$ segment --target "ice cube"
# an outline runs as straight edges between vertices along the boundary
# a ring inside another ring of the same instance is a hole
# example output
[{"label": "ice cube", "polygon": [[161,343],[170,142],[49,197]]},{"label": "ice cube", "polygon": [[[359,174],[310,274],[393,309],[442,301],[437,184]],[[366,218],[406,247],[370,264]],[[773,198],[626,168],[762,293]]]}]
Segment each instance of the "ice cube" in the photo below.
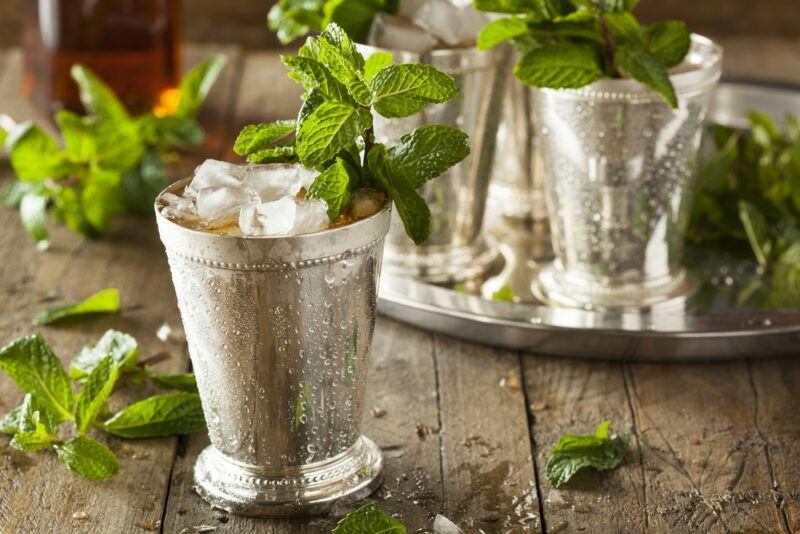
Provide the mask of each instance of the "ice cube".
[{"label": "ice cube", "polygon": [[164,217],[179,223],[186,223],[191,224],[197,221],[198,216],[195,204],[193,200],[170,193],[164,193],[160,198],[161,208],[161,212]]},{"label": "ice cube", "polygon": [[490,20],[488,16],[474,9],[471,5],[462,3],[455,0],[403,0],[397,15],[426,30],[450,47],[460,47],[471,46],[475,44],[480,31]]},{"label": "ice cube", "polygon": [[258,193],[254,190],[237,183],[237,186],[225,187],[207,187],[200,190],[197,194],[196,203],[198,215],[202,223],[211,228],[224,226],[236,221],[242,208],[254,204],[258,204],[260,200]]},{"label": "ice cube", "polygon": [[262,202],[274,201],[286,196],[295,196],[299,191],[301,187],[308,189],[318,174],[318,172],[299,165],[279,164],[269,164],[267,165],[254,165],[247,167],[243,184],[256,190],[259,194]]},{"label": "ice cube", "polygon": [[230,187],[240,185],[245,176],[246,171],[244,167],[231,163],[210,159],[208,159],[195,169],[194,176],[190,184],[186,188],[184,192],[184,197],[191,198],[196,198],[198,193],[204,188],[213,187]]},{"label": "ice cube", "polygon": [[291,197],[285,197],[275,201],[246,206],[241,209],[239,220],[239,227],[246,236],[277,236],[288,235],[294,227],[297,210],[297,202]]},{"label": "ice cube", "polygon": [[437,39],[428,32],[400,18],[384,13],[377,13],[374,18],[368,37],[368,45],[394,50],[402,50],[420,54],[427,53],[437,47],[438,43]]},{"label": "ice cube", "polygon": [[365,188],[357,191],[353,194],[350,214],[355,218],[360,219],[368,217],[376,213],[382,209],[386,201],[384,194],[372,189]]},{"label": "ice cube", "polygon": [[291,230],[291,235],[297,235],[315,233],[327,229],[330,223],[327,202],[321,199],[305,199],[297,202],[297,208],[294,225]]}]

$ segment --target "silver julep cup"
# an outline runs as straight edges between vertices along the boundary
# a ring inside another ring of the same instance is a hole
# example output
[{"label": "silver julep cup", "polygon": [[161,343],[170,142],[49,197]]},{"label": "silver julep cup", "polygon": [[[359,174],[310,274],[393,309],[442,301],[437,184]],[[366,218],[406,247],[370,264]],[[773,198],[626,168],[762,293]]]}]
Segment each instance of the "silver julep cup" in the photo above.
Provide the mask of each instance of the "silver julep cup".
[{"label": "silver julep cup", "polygon": [[544,180],[555,261],[541,270],[533,284],[534,293],[548,302],[567,306],[640,309],[680,307],[694,287],[682,265],[684,240],[703,125],[712,92],[720,77],[722,50],[707,38],[693,35],[691,49],[684,64],[670,76],[679,98],[679,108],[672,110],[659,95],[634,80],[602,80],[579,90],[534,90],[534,119],[538,121],[544,168]]},{"label": "silver julep cup", "polygon": [[513,74],[513,66],[520,56],[515,53],[513,61],[508,61],[507,78],[503,95],[502,117],[498,130],[496,145],[503,148],[495,151],[488,203],[490,209],[511,219],[542,221],[547,218],[542,179],[543,171],[538,138],[535,134],[537,130],[532,112],[533,96],[530,88],[521,83]]},{"label": "silver julep cup", "polygon": [[[394,216],[385,249],[385,270],[435,283],[454,283],[477,277],[489,270],[498,257],[498,252],[486,239],[483,232],[483,220],[502,102],[499,97],[505,82],[504,71],[509,54],[501,47],[485,53],[472,48],[436,50],[423,54],[391,50],[397,63],[410,63],[431,65],[453,77],[460,91],[450,102],[434,105],[411,117],[399,119],[387,119],[376,114],[374,120],[376,141],[392,145],[399,142],[402,136],[425,124],[444,124],[461,130],[469,135],[471,154],[461,162],[424,186],[419,192],[431,208],[431,235],[423,245],[417,246],[407,237],[399,217]],[[359,44],[360,51],[366,57],[381,49]]]},{"label": "silver julep cup", "polygon": [[[324,513],[335,500],[363,498],[381,483],[382,456],[378,447],[359,433],[367,369],[376,312],[377,288],[384,240],[390,224],[390,208],[354,224],[313,234],[290,237],[247,238],[222,236],[185,228],[162,216],[155,201],[160,238],[165,246],[212,445],[198,456],[194,476],[197,491],[209,504],[238,514],[260,516],[291,516]],[[189,180],[171,185],[166,192],[179,193]]]}]

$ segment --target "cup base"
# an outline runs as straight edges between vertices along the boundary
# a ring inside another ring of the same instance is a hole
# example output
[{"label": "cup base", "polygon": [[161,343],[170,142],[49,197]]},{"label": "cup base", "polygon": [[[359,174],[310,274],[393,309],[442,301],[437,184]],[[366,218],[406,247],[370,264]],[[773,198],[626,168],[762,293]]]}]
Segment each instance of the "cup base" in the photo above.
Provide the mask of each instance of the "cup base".
[{"label": "cup base", "polygon": [[409,247],[387,244],[384,250],[384,270],[393,274],[410,277],[430,283],[439,284],[457,284],[483,277],[495,267],[500,258],[499,249],[482,237],[474,245],[461,247],[445,246],[431,246]]},{"label": "cup base", "polygon": [[543,266],[535,276],[531,285],[531,290],[536,298],[549,305],[599,311],[648,312],[667,312],[683,309],[689,296],[695,291],[696,285],[683,269],[671,276],[653,283],[644,283],[609,285],[597,282],[591,284],[578,277],[571,277],[554,262]]},{"label": "cup base", "polygon": [[235,514],[259,517],[297,517],[322,514],[328,512],[334,503],[344,501],[358,501],[368,496],[381,485],[383,460],[379,446],[362,435],[354,445],[342,454],[322,462],[275,471],[236,462],[219,452],[213,445],[205,449],[198,457],[194,470],[195,490],[208,504]]}]

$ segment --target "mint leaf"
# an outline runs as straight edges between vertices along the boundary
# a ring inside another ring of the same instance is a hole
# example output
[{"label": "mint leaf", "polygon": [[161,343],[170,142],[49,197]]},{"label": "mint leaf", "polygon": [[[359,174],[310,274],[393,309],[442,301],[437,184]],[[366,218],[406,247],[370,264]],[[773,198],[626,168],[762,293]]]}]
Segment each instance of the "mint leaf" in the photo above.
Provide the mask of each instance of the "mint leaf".
[{"label": "mint leaf", "polygon": [[373,95],[373,105],[376,112],[385,117],[390,118],[406,117],[417,113],[432,103],[442,103],[450,100],[459,92],[452,77],[431,66],[425,65],[406,64],[389,66],[377,73],[370,84]]},{"label": "mint leaf", "polygon": [[354,39],[359,42],[366,42],[373,19],[378,12],[388,12],[386,0],[329,0],[325,3],[322,27],[325,27],[332,23],[336,23]]},{"label": "mint leaf", "polygon": [[663,96],[667,103],[673,108],[678,108],[678,102],[676,94],[666,69],[656,57],[640,45],[625,45],[616,49],[616,60],[618,65],[626,74],[650,87]]},{"label": "mint leaf", "polygon": [[174,115],[156,116],[152,114],[147,114],[137,118],[136,123],[141,138],[151,151],[161,151],[166,150],[172,146],[179,147],[192,147],[199,146],[205,138],[205,133],[195,118],[187,117],[181,117]]},{"label": "mint leaf", "polygon": [[133,168],[139,161],[144,154],[145,148],[140,135],[140,130],[136,123],[131,121],[117,122],[106,120],[97,121],[95,126],[96,146],[96,155],[92,163],[105,169],[123,172]]},{"label": "mint leaf", "polygon": [[314,30],[322,29],[323,10],[326,0],[280,0],[269,10],[268,21],[270,29],[276,32],[281,43],[286,44]]},{"label": "mint leaf", "polygon": [[55,140],[38,127],[31,123],[25,123],[16,128],[8,137],[6,145],[12,167],[20,180],[28,182],[40,181],[46,178],[60,178],[68,175],[73,168],[64,153],[60,151]]},{"label": "mint leaf", "polygon": [[614,39],[618,44],[622,42],[627,42],[642,43],[642,33],[637,19],[630,12],[616,12],[614,13],[608,13],[603,15],[603,19],[606,23]]},{"label": "mint leaf", "polygon": [[334,163],[318,175],[308,190],[307,197],[325,200],[328,206],[328,214],[331,221],[335,221],[341,211],[349,205],[351,199],[350,194],[358,179],[357,172],[341,158],[337,158]]},{"label": "mint leaf", "polygon": [[295,132],[296,124],[295,120],[279,120],[274,122],[249,125],[242,129],[237,138],[234,145],[234,151],[237,155],[244,156],[249,156],[258,152],[266,149]]},{"label": "mint leaf", "polygon": [[167,186],[167,175],[165,166],[158,154],[151,150],[147,150],[136,166],[125,173],[122,178],[122,192],[124,204],[128,210],[140,213],[150,213],[153,208],[153,204],[157,195]]},{"label": "mint leaf", "polygon": [[15,448],[27,452],[34,452],[50,446],[57,438],[56,434],[57,426],[46,411],[29,393],[19,408],[14,436],[10,444]]},{"label": "mint leaf", "polygon": [[61,110],[56,113],[55,118],[58,124],[64,139],[65,149],[67,155],[73,162],[89,162],[95,155],[97,151],[97,143],[95,129],[93,122],[90,118],[81,117],[67,110]]},{"label": "mint leaf", "polygon": [[376,51],[366,59],[364,70],[364,80],[368,83],[372,81],[372,80],[378,72],[392,64],[394,60],[394,55],[387,51]]},{"label": "mint leaf", "polygon": [[255,164],[280,163],[296,163],[298,159],[295,148],[294,146],[279,146],[272,148],[267,148],[254,153],[247,157],[248,162]]},{"label": "mint leaf", "polygon": [[759,264],[763,266],[767,264],[773,248],[773,242],[769,235],[769,231],[766,220],[762,213],[753,205],[745,200],[740,200],[738,203],[739,214],[740,220],[745,230],[749,242],[755,256]]},{"label": "mint leaf", "polygon": [[50,324],[64,319],[86,314],[96,314],[115,313],[119,312],[120,307],[119,300],[119,291],[114,288],[108,288],[101,291],[79,303],[49,309],[38,314],[34,320],[34,324],[39,326]]},{"label": "mint leaf", "polygon": [[0,369],[10,376],[23,391],[32,395],[38,400],[40,404],[51,412],[57,422],[72,418],[73,397],[69,380],[58,359],[39,333],[18,339],[0,350]]},{"label": "mint leaf", "polygon": [[388,162],[392,170],[404,177],[412,188],[417,189],[429,180],[439,176],[451,167],[464,159],[470,152],[468,136],[459,130],[443,125],[432,124],[419,127],[410,134],[404,135],[398,144],[388,151]]},{"label": "mint leaf", "polygon": [[107,400],[121,374],[122,368],[119,362],[115,361],[114,355],[109,354],[95,367],[83,386],[76,400],[76,412],[75,417],[77,429],[81,435],[85,433],[105,408]]},{"label": "mint leaf", "polygon": [[281,56],[281,60],[288,70],[292,78],[300,82],[306,90],[316,89],[326,97],[341,102],[353,105],[355,103],[345,85],[335,78],[328,68],[318,61],[310,58],[298,56]]},{"label": "mint leaf", "polygon": [[342,150],[355,146],[356,140],[360,133],[357,110],[353,106],[335,101],[326,101],[318,106],[301,125],[297,135],[296,150],[301,162],[307,167],[322,170]]},{"label": "mint leaf", "polygon": [[65,187],[57,190],[53,198],[54,208],[54,217],[58,220],[66,223],[68,227],[74,231],[87,236],[92,236],[97,235],[96,231],[88,222],[85,217],[81,200],[75,188]]},{"label": "mint leaf", "polygon": [[516,296],[510,286],[506,284],[502,286],[499,290],[494,292],[492,295],[492,300],[497,301],[511,302],[515,302]]},{"label": "mint leaf", "polygon": [[547,88],[580,88],[597,80],[603,76],[602,64],[596,51],[591,45],[561,42],[532,50],[525,54],[515,67],[514,72],[517,78],[528,85]]},{"label": "mint leaf", "polygon": [[192,393],[180,392],[151,397],[136,403],[119,412],[105,422],[104,429],[114,435],[126,438],[145,438],[187,434],[206,428],[199,395]]},{"label": "mint leaf", "polygon": [[407,530],[404,524],[398,520],[381,512],[377,504],[373,502],[365,505],[345,516],[337,525],[332,534],[371,534],[375,533],[386,534],[406,534]]},{"label": "mint leaf", "polygon": [[[344,71],[351,71],[357,73],[363,73],[365,65],[365,61],[362,55],[358,51],[356,44],[344,30],[336,23],[326,24],[324,31],[320,34],[319,39],[320,44],[328,44],[332,48],[321,47],[318,54],[319,60],[331,69],[334,75],[344,74]],[[346,64],[338,64],[339,69],[332,63],[340,63],[340,60]],[[340,68],[342,72],[336,73]]]},{"label": "mint leaf", "polygon": [[149,372],[148,376],[153,383],[160,389],[173,389],[193,393],[198,392],[196,378],[193,373],[165,373]]},{"label": "mint leaf", "polygon": [[81,201],[85,219],[97,231],[101,233],[107,231],[112,217],[124,211],[124,199],[121,188],[122,176],[118,171],[105,169],[96,165],[92,165],[85,180],[83,189],[81,193]]},{"label": "mint leaf", "polygon": [[385,146],[381,145],[375,145],[368,155],[369,168],[383,190],[387,192],[394,203],[406,231],[409,236],[416,244],[420,244],[427,240],[430,234],[430,211],[426,203],[404,177],[393,172],[389,165],[389,158]]},{"label": "mint leaf", "polygon": [[663,21],[650,26],[645,29],[643,33],[644,41],[649,51],[659,59],[664,66],[668,68],[673,67],[681,63],[689,51],[691,44],[691,33],[684,22],[676,21]]},{"label": "mint leaf", "polygon": [[224,55],[218,55],[194,67],[184,76],[179,85],[180,97],[175,113],[176,117],[194,117],[198,112],[222,70],[228,61]]},{"label": "mint leaf", "polygon": [[29,193],[22,198],[19,208],[20,214],[20,218],[25,229],[28,233],[40,246],[40,248],[46,248],[48,244],[49,234],[46,225],[47,208],[49,203],[49,198],[41,194]]},{"label": "mint leaf", "polygon": [[503,18],[493,21],[485,26],[481,31],[478,37],[477,44],[478,49],[483,50],[487,50],[496,46],[510,39],[528,33],[528,26],[523,18]]},{"label": "mint leaf", "polygon": [[100,117],[115,122],[127,122],[130,118],[127,111],[111,89],[94,73],[84,65],[74,64],[71,70],[72,77],[78,85],[80,90],[80,99],[87,111]]},{"label": "mint leaf", "polygon": [[114,363],[125,371],[130,371],[135,367],[138,356],[137,342],[132,336],[115,330],[108,330],[94,346],[86,345],[72,361],[70,365],[69,377],[74,380],[88,377],[101,362],[108,356],[112,356]]},{"label": "mint leaf", "polygon": [[610,421],[605,421],[598,428],[593,435],[563,435],[552,451],[546,467],[546,476],[551,485],[557,488],[563,487],[575,474],[584,469],[591,468],[598,470],[609,470],[615,468],[622,460],[627,452],[629,441],[629,435],[616,435],[608,436]]},{"label": "mint leaf", "polygon": [[546,13],[542,0],[473,0],[473,4],[474,8],[480,11],[499,13],[522,14],[530,12],[543,14]]},{"label": "mint leaf", "polygon": [[102,480],[111,478],[119,473],[119,462],[113,452],[104,445],[94,440],[84,436],[77,436],[63,443],[54,446],[58,457],[70,470],[83,477],[90,480]]}]

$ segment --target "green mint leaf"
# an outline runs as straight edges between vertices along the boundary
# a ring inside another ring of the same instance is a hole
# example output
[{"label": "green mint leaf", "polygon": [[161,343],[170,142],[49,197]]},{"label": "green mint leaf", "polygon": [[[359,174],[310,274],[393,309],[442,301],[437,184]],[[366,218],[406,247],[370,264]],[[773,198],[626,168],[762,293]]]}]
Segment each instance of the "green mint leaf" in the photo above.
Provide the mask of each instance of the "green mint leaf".
[{"label": "green mint leaf", "polygon": [[16,414],[14,422],[9,421],[9,425],[14,427],[11,433],[15,436],[10,443],[13,447],[26,452],[34,452],[50,446],[57,438],[58,425],[51,414],[31,395],[27,393],[21,406],[15,410]]},{"label": "green mint leaf", "polygon": [[280,0],[269,10],[268,21],[270,29],[276,32],[281,43],[286,44],[315,30],[320,30],[323,26],[323,10],[326,0]]},{"label": "green mint leaf", "polygon": [[573,38],[593,41],[599,45],[603,44],[603,36],[599,26],[595,19],[587,22],[571,22],[569,21],[557,23],[549,22],[544,22],[530,26],[530,31],[531,35],[547,40],[542,44],[545,44],[553,38],[565,39],[566,38]]},{"label": "green mint leaf", "polygon": [[84,434],[91,426],[97,417],[102,413],[106,406],[106,402],[122,372],[122,367],[115,359],[113,355],[109,354],[91,372],[76,400],[76,411],[75,415],[76,425],[80,434]]},{"label": "green mint leaf", "polygon": [[492,300],[497,301],[511,302],[515,302],[516,296],[510,286],[506,284],[492,294]]},{"label": "green mint leaf", "polygon": [[5,143],[8,136],[8,132],[0,126],[0,147],[2,147]]},{"label": "green mint leaf", "polygon": [[70,365],[69,377],[74,380],[88,377],[100,363],[109,355],[113,357],[115,365],[123,367],[123,371],[130,371],[135,367],[138,356],[138,349],[136,340],[130,335],[114,330],[107,330],[95,345],[86,345],[72,361]]},{"label": "green mint leaf", "polygon": [[738,201],[739,216],[754,254],[757,260],[760,265],[766,265],[771,255],[773,247],[773,242],[769,234],[769,228],[765,218],[761,212],[752,204],[743,200]]},{"label": "green mint leaf", "polygon": [[58,457],[71,471],[89,480],[103,480],[111,478],[117,475],[119,471],[119,461],[112,451],[107,447],[99,442],[84,436],[77,436],[63,443],[54,446]]},{"label": "green mint leaf", "polygon": [[50,324],[64,319],[86,314],[93,314],[116,313],[120,310],[119,297],[118,289],[110,288],[101,291],[79,303],[52,308],[39,313],[34,320],[34,324],[39,326]]},{"label": "green mint leaf", "polygon": [[65,149],[66,153],[70,160],[74,162],[87,163],[97,154],[97,142],[94,122],[91,118],[83,117],[66,110],[60,110],[55,117],[64,140]]},{"label": "green mint leaf", "polygon": [[74,168],[70,163],[65,153],[60,150],[55,140],[33,123],[24,123],[16,128],[8,137],[5,143],[13,169],[20,180],[28,182],[40,181],[46,178],[60,178],[68,176]]},{"label": "green mint leaf", "polygon": [[40,404],[54,416],[56,423],[72,418],[73,397],[69,380],[58,359],[39,333],[18,339],[0,350],[0,369],[10,376],[23,391],[34,396]]},{"label": "green mint leaf", "polygon": [[404,524],[398,520],[381,512],[377,504],[373,502],[365,505],[347,515],[339,521],[336,527],[333,531],[333,534],[369,534],[373,533],[388,534],[406,534],[407,530]]},{"label": "green mint leaf", "polygon": [[49,202],[49,198],[45,195],[33,193],[29,193],[22,198],[19,208],[21,221],[25,229],[28,233],[43,249],[48,247],[49,242],[49,235],[46,224],[47,218],[47,209]]},{"label": "green mint leaf", "polygon": [[780,129],[773,119],[766,113],[755,111],[748,112],[748,119],[750,122],[753,141],[761,147],[769,150],[772,146],[774,142],[779,140],[783,137]]},{"label": "green mint leaf", "polygon": [[294,146],[278,146],[280,147],[269,148],[259,151],[247,157],[248,162],[255,164],[282,163],[297,163],[299,160]]},{"label": "green mint leaf", "polygon": [[526,84],[534,87],[555,88],[579,88],[589,84],[601,78],[603,74],[602,64],[597,50],[590,45],[567,42],[561,42],[532,50],[525,54],[515,67],[514,72],[517,78]]},{"label": "green mint leaf", "polygon": [[326,66],[315,59],[299,56],[281,56],[281,60],[288,70],[292,78],[300,82],[306,90],[310,90],[315,89],[329,99],[335,100],[352,105],[355,103],[346,86],[336,79]]},{"label": "green mint leaf", "polygon": [[458,89],[452,77],[431,66],[425,65],[406,64],[404,65],[392,65],[378,72],[370,83],[373,95],[373,105],[376,112],[385,117],[394,118],[406,117],[417,113],[432,103],[442,103],[450,100],[458,93]]},{"label": "green mint leaf", "polygon": [[346,162],[341,158],[336,158],[335,162],[318,175],[308,190],[307,197],[325,200],[328,206],[328,214],[331,221],[335,221],[341,212],[351,203],[351,191],[358,180],[357,172]]},{"label": "green mint leaf", "polygon": [[117,171],[105,169],[96,165],[92,165],[86,178],[81,195],[81,202],[86,220],[97,232],[102,233],[107,232],[112,218],[124,210],[124,199],[121,187],[122,181],[122,174]]},{"label": "green mint leaf", "polygon": [[385,12],[389,10],[384,0],[329,0],[325,3],[324,12],[324,19],[321,26],[325,27],[332,23],[336,24],[355,40],[359,42],[366,42],[374,17],[379,12]]},{"label": "green mint leaf", "polygon": [[468,136],[459,130],[443,125],[432,124],[419,127],[410,134],[404,135],[398,144],[388,151],[388,162],[392,171],[404,176],[413,189],[417,189],[429,180],[438,177],[448,169],[468,156],[470,152]]},{"label": "green mint leaf", "polygon": [[20,419],[22,412],[22,406],[18,406],[3,417],[0,421],[0,433],[13,436],[15,434],[19,431]]},{"label": "green mint leaf", "polygon": [[539,14],[543,14],[547,12],[545,2],[538,0],[473,0],[473,5],[476,10],[497,13],[522,14],[532,13]]},{"label": "green mint leaf", "polygon": [[628,12],[616,12],[603,14],[603,18],[616,44],[625,42],[642,43],[642,32],[639,24],[635,16]]},{"label": "green mint leaf", "polygon": [[[319,53],[319,60],[328,67],[332,67],[331,62],[339,62],[339,58],[347,64],[339,66],[342,71],[351,69],[356,73],[364,73],[365,61],[362,55],[359,53],[355,43],[345,31],[336,23],[326,24],[324,31],[319,36],[320,44],[326,44],[331,45],[332,49],[320,48]],[[337,76],[337,68],[332,68],[332,72]],[[334,52],[336,57],[328,55],[328,52]]]},{"label": "green mint leaf", "polygon": [[512,38],[520,36],[528,32],[528,27],[525,20],[522,18],[511,17],[513,18],[503,18],[493,21],[485,26],[481,31],[478,37],[477,46],[480,50],[488,50]]},{"label": "green mint leaf", "polygon": [[97,236],[97,231],[87,221],[84,213],[81,199],[77,191],[73,188],[66,187],[57,190],[53,198],[54,206],[54,217],[58,220],[64,222],[68,227],[74,231],[90,237]]},{"label": "green mint leaf", "polygon": [[404,177],[393,171],[389,164],[389,157],[385,146],[379,144],[374,146],[368,155],[369,169],[383,190],[387,192],[394,203],[408,236],[417,244],[425,243],[430,234],[430,211],[426,203]]},{"label": "green mint leaf", "polygon": [[610,13],[628,11],[632,11],[637,4],[639,0],[593,0],[596,4],[603,12]]},{"label": "green mint leaf", "polygon": [[618,66],[629,76],[643,83],[662,95],[671,108],[678,108],[677,96],[666,69],[657,57],[652,54],[641,45],[633,46],[624,45],[617,48],[615,58]]},{"label": "green mint leaf", "polygon": [[284,139],[295,132],[296,124],[295,120],[279,120],[274,122],[249,125],[242,129],[237,138],[234,145],[234,151],[237,155],[244,156],[248,156],[269,148],[273,145]]},{"label": "green mint leaf", "polygon": [[88,112],[113,122],[128,122],[130,118],[128,112],[111,89],[93,72],[83,65],[75,64],[71,70],[72,77],[79,86],[81,102]]},{"label": "green mint leaf", "polygon": [[358,115],[356,108],[344,103],[333,101],[326,101],[318,106],[301,125],[297,135],[296,150],[300,160],[306,167],[323,170],[330,161],[340,152],[354,146],[360,133]]},{"label": "green mint leaf", "polygon": [[552,451],[546,467],[546,476],[551,485],[557,488],[563,487],[575,474],[584,469],[591,468],[598,470],[609,470],[615,468],[622,460],[627,452],[630,437],[626,435],[616,435],[608,436],[609,421],[604,421],[593,435],[563,435]]},{"label": "green mint leaf", "polygon": [[179,117],[194,117],[201,107],[222,70],[228,61],[224,55],[218,55],[194,67],[184,76],[179,85],[180,97],[175,113]]},{"label": "green mint leaf", "polygon": [[189,434],[206,428],[199,395],[192,393],[180,392],[151,397],[136,403],[119,412],[106,421],[104,427],[106,431],[114,435],[126,438],[145,438]]},{"label": "green mint leaf", "polygon": [[95,124],[96,148],[96,155],[93,161],[94,164],[108,170],[124,172],[134,167],[139,161],[144,153],[145,149],[137,123],[130,121],[119,121],[101,120]]},{"label": "green mint leaf", "polygon": [[205,132],[195,118],[187,117],[182,117],[174,115],[169,115],[158,117],[152,114],[147,114],[137,118],[136,122],[141,139],[148,145],[151,150],[162,151],[172,147],[193,147],[201,145],[205,137]]},{"label": "green mint leaf", "polygon": [[659,59],[664,66],[668,68],[673,67],[681,63],[689,51],[691,44],[691,33],[684,22],[676,21],[663,21],[650,26],[645,29],[643,33],[644,41],[649,51]]},{"label": "green mint leaf", "polygon": [[157,195],[167,186],[167,173],[164,163],[157,153],[148,149],[135,167],[125,173],[122,178],[122,193],[125,206],[130,211],[141,213],[150,213],[153,208],[153,204]]},{"label": "green mint leaf", "polygon": [[308,92],[303,100],[303,103],[298,113],[296,129],[299,130],[302,125],[315,109],[321,105],[327,98],[317,89],[313,89]]},{"label": "green mint leaf", "polygon": [[378,72],[392,64],[394,60],[394,55],[387,51],[376,51],[365,60],[364,79],[369,84]]},{"label": "green mint leaf", "polygon": [[160,389],[174,389],[179,391],[183,391],[191,393],[195,393],[198,391],[197,387],[196,378],[193,373],[165,373],[149,372],[148,375],[151,381]]}]

